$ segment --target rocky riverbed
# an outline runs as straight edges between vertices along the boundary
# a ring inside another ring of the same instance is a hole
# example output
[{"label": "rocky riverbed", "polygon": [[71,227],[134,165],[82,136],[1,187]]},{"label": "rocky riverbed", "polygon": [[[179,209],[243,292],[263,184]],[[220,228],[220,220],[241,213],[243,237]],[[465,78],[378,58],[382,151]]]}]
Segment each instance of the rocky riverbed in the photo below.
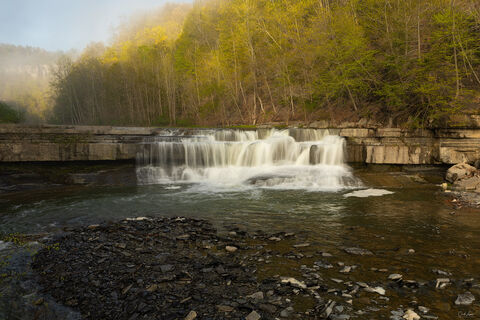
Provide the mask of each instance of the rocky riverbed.
[{"label": "rocky riverbed", "polygon": [[[31,237],[11,237],[0,243],[0,275],[0,318],[15,319],[243,319],[251,320],[266,319],[431,319],[478,318],[480,314],[478,299],[480,288],[476,278],[460,279],[450,272],[432,268],[429,280],[408,277],[409,265],[404,265],[405,274],[384,266],[380,268],[368,267],[365,262],[378,254],[369,248],[346,247],[342,249],[349,260],[341,260],[314,243],[306,242],[302,234],[284,233],[246,232],[235,226],[227,226],[219,232],[206,220],[178,218],[138,218],[76,228],[65,228],[62,234]],[[376,281],[366,280],[365,273],[377,274]],[[404,254],[415,255],[413,248]]]}]

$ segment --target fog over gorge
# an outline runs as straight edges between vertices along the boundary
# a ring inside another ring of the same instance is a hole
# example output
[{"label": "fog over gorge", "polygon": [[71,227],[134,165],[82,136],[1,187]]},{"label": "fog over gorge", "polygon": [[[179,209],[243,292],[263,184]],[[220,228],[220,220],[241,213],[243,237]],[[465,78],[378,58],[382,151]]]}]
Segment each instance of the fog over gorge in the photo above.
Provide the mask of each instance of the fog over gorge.
[{"label": "fog over gorge", "polygon": [[[54,102],[54,93],[51,87],[54,75],[58,70],[58,61],[75,61],[85,52],[96,50],[98,55],[102,53],[105,46],[120,38],[136,32],[147,25],[156,24],[165,20],[164,7],[177,7],[178,11],[187,11],[190,7],[189,1],[172,3],[163,0],[119,1],[108,0],[102,1],[66,1],[52,0],[40,1],[23,0],[19,1],[0,1],[0,102],[3,108],[13,109],[19,113],[15,120],[28,123],[49,122]],[[165,28],[173,34],[179,34],[180,28],[171,24]],[[0,123],[11,119],[5,115],[0,117]]]}]

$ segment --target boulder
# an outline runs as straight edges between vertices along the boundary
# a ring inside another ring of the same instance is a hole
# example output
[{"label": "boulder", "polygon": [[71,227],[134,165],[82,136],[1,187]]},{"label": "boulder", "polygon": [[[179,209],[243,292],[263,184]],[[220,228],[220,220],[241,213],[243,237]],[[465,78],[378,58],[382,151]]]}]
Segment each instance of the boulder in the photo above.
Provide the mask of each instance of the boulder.
[{"label": "boulder", "polygon": [[456,180],[453,184],[453,189],[457,190],[466,191],[473,191],[480,188],[480,177],[478,176],[472,176],[474,177],[465,178],[460,180]]},{"label": "boulder", "polygon": [[476,168],[466,163],[461,163],[455,165],[448,169],[448,170],[446,174],[446,180],[451,183],[453,183],[458,180],[461,180],[466,178],[473,177],[477,170]]}]

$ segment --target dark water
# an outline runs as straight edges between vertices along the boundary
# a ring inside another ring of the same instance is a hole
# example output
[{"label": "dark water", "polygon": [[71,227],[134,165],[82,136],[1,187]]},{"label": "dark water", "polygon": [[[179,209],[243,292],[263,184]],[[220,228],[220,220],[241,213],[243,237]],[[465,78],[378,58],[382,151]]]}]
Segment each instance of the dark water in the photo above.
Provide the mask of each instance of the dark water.
[{"label": "dark water", "polygon": [[[254,189],[225,192],[212,192],[190,184],[123,187],[65,187],[5,196],[1,197],[0,233],[38,233],[55,231],[64,226],[90,224],[127,217],[146,216],[186,216],[208,219],[220,228],[226,224],[234,224],[250,230],[279,231],[296,232],[299,240],[311,243],[310,247],[304,249],[304,253],[324,251],[332,254],[331,263],[343,262],[348,265],[358,265],[357,269],[347,275],[339,274],[337,267],[323,271],[324,280],[332,277],[347,280],[370,282],[378,281],[386,289],[390,302],[383,315],[401,305],[405,307],[413,300],[432,309],[432,313],[443,319],[469,318],[478,319],[479,307],[457,308],[454,303],[457,294],[463,291],[454,284],[442,290],[410,292],[388,290],[386,278],[391,273],[402,273],[405,279],[426,282],[444,277],[434,273],[431,269],[440,269],[452,274],[448,277],[459,281],[473,277],[476,284],[480,278],[480,212],[475,209],[464,208],[456,210],[450,205],[438,186],[428,183],[404,183],[411,180],[386,173],[358,174],[368,187],[383,188],[395,193],[368,198],[344,197],[350,190],[335,192],[318,192],[295,190]],[[314,262],[305,259],[300,261],[277,261],[261,270],[266,274],[300,275],[297,266]],[[354,246],[365,248],[374,252],[374,256],[365,257],[349,256],[342,248]],[[386,273],[371,270],[371,268],[388,269]],[[368,303],[353,306],[368,309]],[[480,288],[475,292],[472,290],[480,301]],[[414,249],[416,253],[408,253],[408,249]]]}]

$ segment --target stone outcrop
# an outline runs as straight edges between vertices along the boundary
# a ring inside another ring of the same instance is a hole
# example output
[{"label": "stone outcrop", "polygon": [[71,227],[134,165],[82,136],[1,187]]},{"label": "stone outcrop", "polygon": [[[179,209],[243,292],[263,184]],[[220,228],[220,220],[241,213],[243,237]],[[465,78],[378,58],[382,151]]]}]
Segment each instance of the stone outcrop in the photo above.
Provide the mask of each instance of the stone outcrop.
[{"label": "stone outcrop", "polygon": [[154,128],[107,127],[93,126],[34,126],[0,125],[0,162],[43,161],[71,161],[130,160],[135,159],[138,143],[142,142],[145,137],[157,134]]},{"label": "stone outcrop", "polygon": [[375,164],[421,164],[425,165],[440,164],[454,164],[464,162],[473,162],[480,158],[480,130],[474,129],[444,129],[430,130],[424,129],[414,130],[410,130],[395,128],[363,129],[351,128],[340,129],[338,134],[347,138],[348,158],[348,162],[361,162]]},{"label": "stone outcrop", "polygon": [[459,191],[473,191],[480,192],[480,172],[474,167],[466,163],[461,163],[456,165],[455,165],[448,169],[446,175],[446,180],[452,184],[452,189]]},{"label": "stone outcrop", "polygon": [[[152,136],[159,134],[164,129],[143,127],[80,126],[56,126],[50,125],[38,126],[0,125],[0,162],[39,161],[84,161],[107,160],[134,160],[138,150],[138,144]],[[325,128],[326,123],[320,122],[311,124],[310,128],[317,128],[328,129],[331,133],[343,136],[347,139],[348,162],[355,163],[413,165],[455,164],[466,162],[473,163],[480,158],[480,129],[451,128],[430,130],[426,129],[411,130],[395,128],[368,127],[368,122],[361,127],[351,127],[347,125],[342,125],[335,128]],[[189,129],[181,129],[188,134]]]}]

